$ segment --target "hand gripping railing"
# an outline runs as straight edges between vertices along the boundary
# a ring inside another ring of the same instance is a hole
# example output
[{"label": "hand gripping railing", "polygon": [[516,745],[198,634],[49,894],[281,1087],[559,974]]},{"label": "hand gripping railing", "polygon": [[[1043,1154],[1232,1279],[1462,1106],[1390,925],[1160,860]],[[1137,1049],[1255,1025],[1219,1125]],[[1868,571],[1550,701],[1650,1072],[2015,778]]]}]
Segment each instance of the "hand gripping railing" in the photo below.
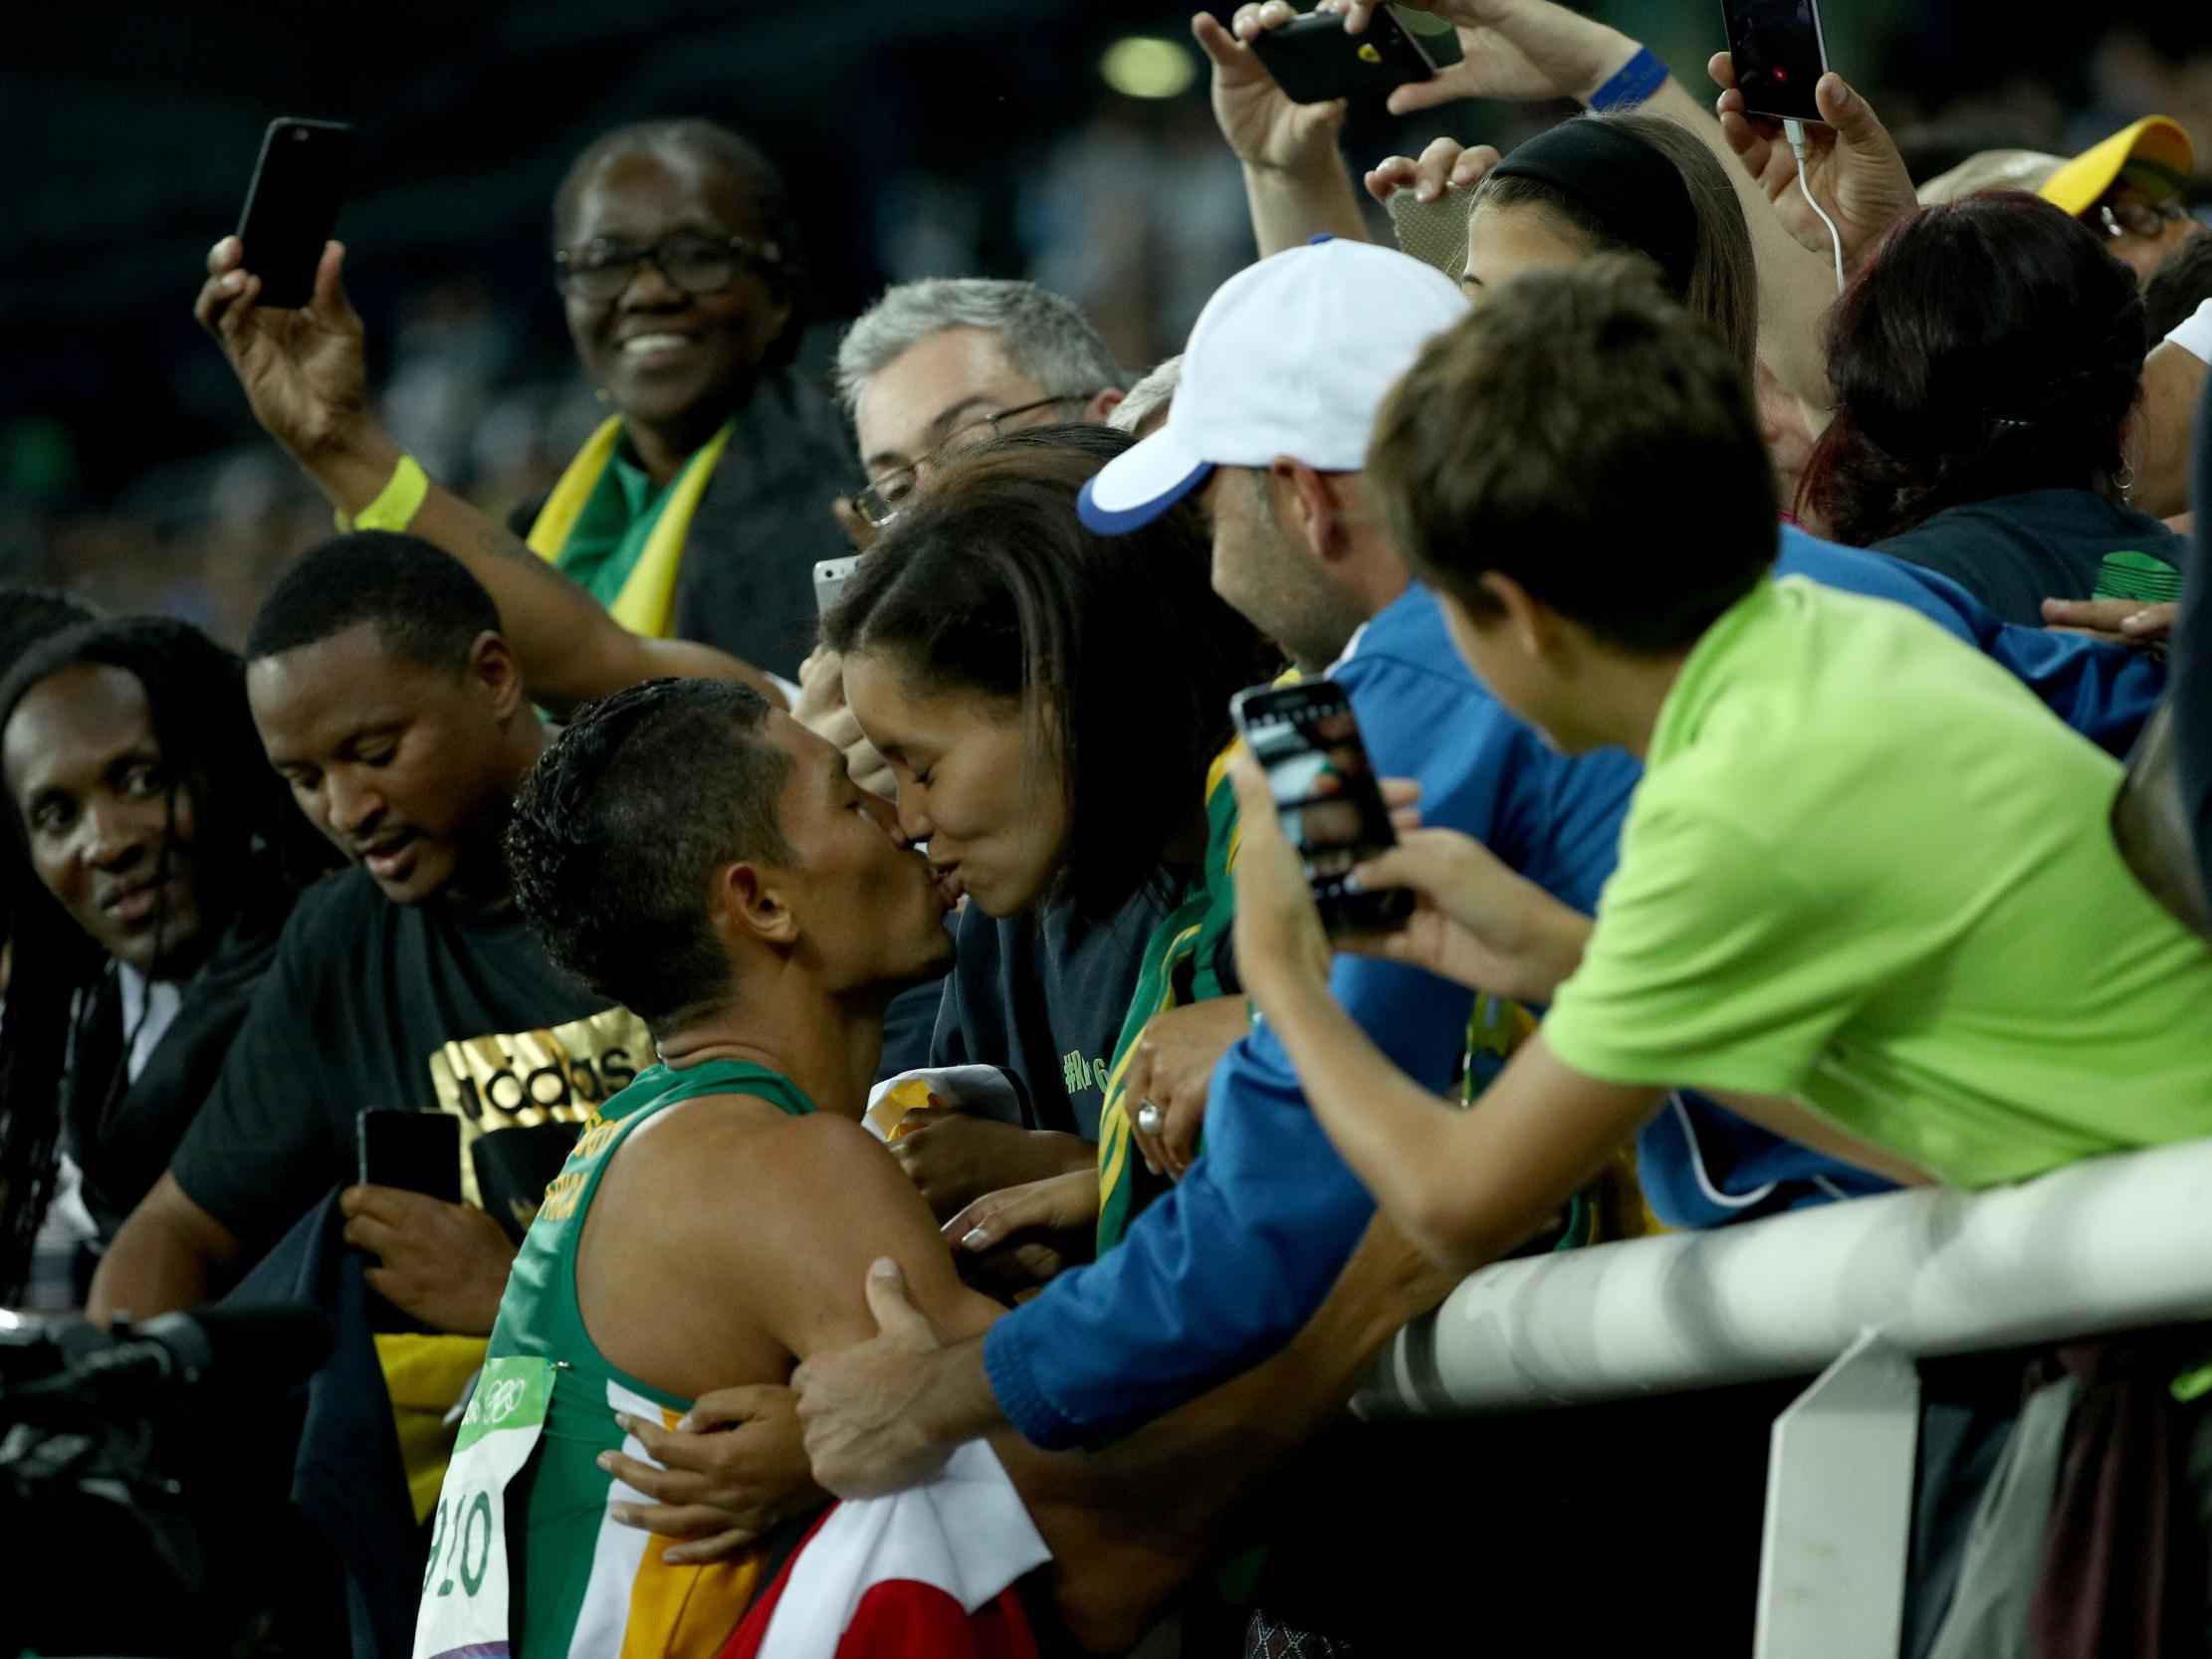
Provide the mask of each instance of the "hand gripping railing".
[{"label": "hand gripping railing", "polygon": [[1775,1426],[1761,1589],[1759,1653],[1809,1659],[1895,1652],[1919,1398],[1912,1360],[2212,1317],[2212,1140],[2089,1160],[2020,1185],[1973,1194],[1933,1188],[1846,1202],[1717,1231],[1675,1234],[1499,1264],[1470,1276],[1433,1317],[1408,1329],[1385,1353],[1357,1404],[1363,1415],[1455,1415],[1520,1411],[1825,1372]]}]

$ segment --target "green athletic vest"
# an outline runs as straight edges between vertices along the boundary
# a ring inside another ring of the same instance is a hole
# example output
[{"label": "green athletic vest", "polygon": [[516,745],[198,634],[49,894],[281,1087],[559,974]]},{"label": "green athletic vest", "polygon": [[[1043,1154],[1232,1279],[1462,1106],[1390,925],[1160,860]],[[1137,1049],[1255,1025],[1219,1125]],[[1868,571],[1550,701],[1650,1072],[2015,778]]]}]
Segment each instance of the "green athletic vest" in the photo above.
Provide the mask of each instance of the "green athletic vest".
[{"label": "green athletic vest", "polygon": [[737,1624],[760,1585],[762,1556],[756,1552],[702,1567],[671,1566],[659,1559],[667,1542],[611,1521],[614,1479],[595,1465],[600,1452],[625,1449],[615,1411],[670,1426],[693,1403],[621,1371],[603,1356],[584,1328],[576,1296],[576,1245],[597,1186],[616,1148],[639,1125],[677,1103],[711,1095],[750,1095],[797,1118],[816,1110],[794,1084],[775,1072],[747,1062],[713,1061],[678,1070],[655,1064],[591,1115],[518,1253],[488,1349],[490,1358],[530,1354],[556,1366],[545,1432],[534,1461],[510,1490],[518,1577],[514,1618],[516,1659],[590,1655],[598,1659],[633,1650],[710,1659]]}]

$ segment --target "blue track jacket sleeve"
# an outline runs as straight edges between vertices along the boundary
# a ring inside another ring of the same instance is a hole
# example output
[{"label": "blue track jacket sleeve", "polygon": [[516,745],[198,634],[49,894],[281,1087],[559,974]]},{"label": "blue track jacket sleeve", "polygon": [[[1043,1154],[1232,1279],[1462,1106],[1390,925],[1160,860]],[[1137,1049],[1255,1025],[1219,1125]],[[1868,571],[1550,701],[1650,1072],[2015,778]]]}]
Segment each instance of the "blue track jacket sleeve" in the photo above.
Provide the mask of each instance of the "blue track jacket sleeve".
[{"label": "blue track jacket sleeve", "polygon": [[1905,604],[1983,652],[2027,684],[2064,723],[2110,752],[2124,757],[2165,688],[2166,668],[2140,651],[2077,635],[2005,623],[1951,578],[1888,555],[1824,542],[1792,526],[1784,526],[1776,573],[1804,575],[1822,585]]},{"label": "blue track jacket sleeve", "polygon": [[[984,1350],[994,1390],[1008,1418],[1030,1441],[1050,1449],[1096,1443],[1138,1426],[1271,1355],[1322,1303],[1373,1213],[1372,1200],[1327,1141],[1278,1042],[1262,1028],[1237,1043],[1215,1072],[1202,1154],[1181,1183],[1137,1218],[1122,1245],[1095,1264],[1066,1273],[992,1329]],[[1417,589],[1386,611],[1333,676],[1346,686],[1378,772],[1420,781],[1425,819],[1480,836],[1505,860],[1545,883],[1562,842],[1591,845],[1603,863],[1578,875],[1570,901],[1588,907],[1610,861],[1635,768],[1624,756],[1595,769],[1603,788],[1561,789],[1561,761],[1493,702],[1457,661],[1429,595]],[[1462,1055],[1472,998],[1466,990],[1407,967],[1342,955],[1332,971],[1332,992],[1387,1055],[1429,1088],[1446,1090]],[[1561,837],[1540,822],[1565,798],[1588,801],[1606,820],[1591,833]]]}]

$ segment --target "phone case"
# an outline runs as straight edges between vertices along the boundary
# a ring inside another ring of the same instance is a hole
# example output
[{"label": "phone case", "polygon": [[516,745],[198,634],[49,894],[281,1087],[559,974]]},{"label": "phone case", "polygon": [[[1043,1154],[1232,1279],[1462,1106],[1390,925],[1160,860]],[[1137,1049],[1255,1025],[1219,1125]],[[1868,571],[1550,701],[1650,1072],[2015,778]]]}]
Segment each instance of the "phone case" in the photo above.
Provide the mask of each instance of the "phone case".
[{"label": "phone case", "polygon": [[[1360,815],[1366,830],[1358,839],[1377,849],[1393,845],[1396,837],[1346,695],[1337,683],[1323,679],[1283,688],[1250,688],[1231,699],[1231,715],[1248,747],[1265,769],[1286,833],[1305,859],[1314,902],[1325,932],[1332,936],[1388,931],[1403,926],[1415,911],[1415,894],[1404,888],[1364,889],[1353,887],[1340,875],[1322,875],[1314,862],[1320,851],[1299,826],[1311,826],[1304,814],[1316,801],[1284,801],[1277,763],[1310,764],[1324,755],[1301,730],[1292,749],[1270,758],[1266,731],[1283,716],[1299,726],[1298,713],[1310,710],[1315,716],[1340,715],[1350,721],[1349,746],[1357,751],[1357,765],[1343,777],[1357,779],[1356,794],[1366,797]],[[1331,837],[1326,847],[1338,857],[1345,856],[1346,842]]]},{"label": "phone case", "polygon": [[310,304],[323,248],[333,232],[350,169],[355,143],[354,129],[346,123],[280,117],[267,127],[237,232],[245,251],[246,267],[262,280],[258,304],[275,309],[300,309]]},{"label": "phone case", "polygon": [[819,561],[814,565],[812,576],[818,614],[825,615],[835,605],[856,569],[860,555],[855,554],[840,558]]},{"label": "phone case", "polygon": [[1412,189],[1399,189],[1385,202],[1399,246],[1405,254],[1435,268],[1456,284],[1464,277],[1468,247],[1468,227],[1473,191],[1447,188],[1435,202],[1421,202]]},{"label": "phone case", "polygon": [[1265,31],[1251,43],[1254,52],[1293,103],[1309,104],[1373,93],[1386,94],[1397,86],[1434,77],[1435,66],[1428,52],[1388,10],[1378,11],[1362,36],[1344,34],[1341,17],[1333,13],[1311,13],[1278,30]]},{"label": "phone case", "polygon": [[1723,0],[1723,22],[1747,114],[1770,119],[1821,120],[1814,90],[1827,69],[1825,38],[1817,0]]},{"label": "phone case", "polygon": [[453,1204],[462,1201],[459,1120],[443,1113],[370,1109],[358,1114],[360,1183],[421,1193]]}]

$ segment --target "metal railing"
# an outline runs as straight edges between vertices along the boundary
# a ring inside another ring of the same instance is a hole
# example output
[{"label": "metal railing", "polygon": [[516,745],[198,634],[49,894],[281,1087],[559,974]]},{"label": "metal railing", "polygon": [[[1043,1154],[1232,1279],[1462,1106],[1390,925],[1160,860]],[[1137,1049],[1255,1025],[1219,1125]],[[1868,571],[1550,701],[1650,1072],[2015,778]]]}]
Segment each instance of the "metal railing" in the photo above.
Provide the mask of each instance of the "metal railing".
[{"label": "metal railing", "polygon": [[1459,1415],[1524,1411],[1822,1372],[1776,1425],[1770,1465],[1756,1653],[1792,1659],[1860,1659],[1897,1650],[1918,1417],[1917,1357],[1987,1350],[2212,1317],[2212,1140],[2089,1160],[2017,1186],[1974,1194],[1931,1188],[1862,1199],[1705,1233],[1681,1233],[1499,1264],[1470,1276],[1435,1315],[1400,1334],[1356,1403],[1363,1415]]}]

